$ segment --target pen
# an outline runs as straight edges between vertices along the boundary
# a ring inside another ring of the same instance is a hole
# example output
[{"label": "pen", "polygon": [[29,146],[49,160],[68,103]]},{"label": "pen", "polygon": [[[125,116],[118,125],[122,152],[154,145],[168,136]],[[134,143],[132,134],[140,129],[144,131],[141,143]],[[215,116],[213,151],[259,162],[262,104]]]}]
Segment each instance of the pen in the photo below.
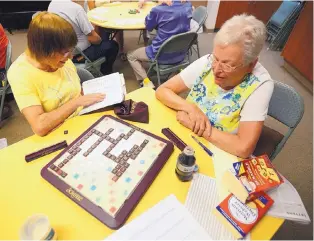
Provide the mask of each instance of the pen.
[{"label": "pen", "polygon": [[213,153],[203,144],[197,139],[192,135],[191,136],[203,149],[208,155],[213,156]]}]

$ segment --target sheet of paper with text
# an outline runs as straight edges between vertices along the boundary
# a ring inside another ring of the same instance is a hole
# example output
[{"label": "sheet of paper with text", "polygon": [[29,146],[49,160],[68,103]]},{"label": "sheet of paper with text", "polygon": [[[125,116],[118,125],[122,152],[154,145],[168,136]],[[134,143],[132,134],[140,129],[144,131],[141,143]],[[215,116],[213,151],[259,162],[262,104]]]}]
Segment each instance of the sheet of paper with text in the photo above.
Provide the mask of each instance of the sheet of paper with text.
[{"label": "sheet of paper with text", "polygon": [[[186,207],[200,225],[208,232],[210,232],[211,237],[215,240],[235,240],[230,231],[220,222],[212,212],[216,207],[220,203],[218,193],[218,187],[215,179],[201,174],[195,174],[192,181],[185,204]],[[247,235],[245,240],[250,240],[250,235]]]},{"label": "sheet of paper with text", "polygon": [[178,201],[174,195],[170,195],[134,220],[118,230],[106,239],[104,240],[212,240],[209,235],[195,220],[183,205]]}]

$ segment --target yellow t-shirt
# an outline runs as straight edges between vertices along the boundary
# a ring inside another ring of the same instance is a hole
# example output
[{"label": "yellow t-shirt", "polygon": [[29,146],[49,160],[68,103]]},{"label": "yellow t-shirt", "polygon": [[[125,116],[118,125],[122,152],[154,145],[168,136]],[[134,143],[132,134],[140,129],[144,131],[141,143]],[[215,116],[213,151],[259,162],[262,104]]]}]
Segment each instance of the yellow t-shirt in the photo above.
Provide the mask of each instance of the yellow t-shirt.
[{"label": "yellow t-shirt", "polygon": [[[16,101],[20,111],[27,107],[38,105],[42,106],[45,112],[49,112],[54,110],[71,100],[80,96],[81,90],[80,80],[75,67],[71,60],[68,60],[63,67],[54,72],[46,72],[35,67],[27,61],[26,55],[22,54],[11,66],[8,72],[8,80],[10,84]],[[70,116],[75,116],[83,108],[79,108]]]}]

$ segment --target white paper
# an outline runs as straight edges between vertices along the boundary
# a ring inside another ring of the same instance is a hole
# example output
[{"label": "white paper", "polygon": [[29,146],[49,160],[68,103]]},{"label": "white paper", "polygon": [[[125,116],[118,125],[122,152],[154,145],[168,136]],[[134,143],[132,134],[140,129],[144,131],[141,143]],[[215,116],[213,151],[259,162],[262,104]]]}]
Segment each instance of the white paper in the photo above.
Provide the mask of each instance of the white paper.
[{"label": "white paper", "polygon": [[109,9],[105,7],[96,7],[98,8],[93,8],[95,9],[91,10],[93,14],[103,14],[108,13]]},{"label": "white paper", "polygon": [[[215,240],[236,240],[231,233],[217,218],[213,213],[213,211],[220,202],[219,201],[218,191],[217,189],[216,180],[207,176],[200,174],[195,174],[192,181],[187,197],[185,204],[186,207],[200,225],[208,232],[210,232],[211,237]],[[249,234],[245,236],[245,240],[250,240],[250,236]]]},{"label": "white paper", "polygon": [[[109,106],[122,102],[124,98],[124,89],[121,78],[119,73],[115,73],[108,75],[97,78],[87,81],[83,82],[83,86],[82,84],[84,95],[88,94],[99,93],[104,93],[107,95],[106,96],[102,102],[99,102],[83,109],[79,114],[81,115],[87,113],[103,108]],[[124,77],[123,80],[124,82]]]},{"label": "white paper", "polygon": [[222,184],[222,177],[225,172],[225,171],[229,170],[233,167],[233,163],[239,161],[237,157],[231,154],[226,152],[211,144],[210,144],[209,148],[213,153],[214,154],[212,158],[213,159],[214,169],[217,186],[218,192],[219,202],[222,202],[230,193],[227,188],[223,185]]},{"label": "white paper", "polygon": [[120,74],[120,78],[122,87],[122,89],[125,96],[127,94],[125,81],[124,76],[123,74]]},{"label": "white paper", "polygon": [[117,231],[104,240],[211,240],[211,237],[206,232],[195,220],[183,205],[178,201],[174,195],[170,195],[134,220]]},{"label": "white paper", "polygon": [[311,221],[306,210],[304,205],[297,191],[289,181],[281,175],[284,179],[284,183],[283,183],[275,189],[269,190],[268,194],[274,201],[274,203],[270,209],[268,210],[267,215],[278,217],[306,224],[310,223]]},{"label": "white paper", "polygon": [[0,141],[0,149],[2,149],[6,147],[7,147],[7,139],[5,138],[1,138]]},{"label": "white paper", "polygon": [[89,17],[95,20],[100,22],[104,22],[108,21],[108,19],[107,14],[109,10],[107,9],[109,8],[102,7],[98,7],[92,10],[88,13]]},{"label": "white paper", "polygon": [[108,21],[108,18],[104,16],[98,14],[94,14],[90,16],[93,20],[100,22],[103,22],[101,23],[106,22]]}]

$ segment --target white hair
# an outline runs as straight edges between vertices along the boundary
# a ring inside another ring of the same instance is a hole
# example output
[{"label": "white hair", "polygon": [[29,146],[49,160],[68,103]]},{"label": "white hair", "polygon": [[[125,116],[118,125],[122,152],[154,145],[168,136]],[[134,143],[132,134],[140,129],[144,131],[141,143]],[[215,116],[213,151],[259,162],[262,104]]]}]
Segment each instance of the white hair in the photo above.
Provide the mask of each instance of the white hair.
[{"label": "white hair", "polygon": [[231,18],[224,23],[221,28],[217,33],[214,40],[214,46],[219,45],[239,44],[243,45],[243,49],[244,53],[243,61],[245,65],[255,61],[262,49],[266,39],[266,28],[263,22],[257,19],[251,15],[242,14],[240,15],[236,15]]}]

